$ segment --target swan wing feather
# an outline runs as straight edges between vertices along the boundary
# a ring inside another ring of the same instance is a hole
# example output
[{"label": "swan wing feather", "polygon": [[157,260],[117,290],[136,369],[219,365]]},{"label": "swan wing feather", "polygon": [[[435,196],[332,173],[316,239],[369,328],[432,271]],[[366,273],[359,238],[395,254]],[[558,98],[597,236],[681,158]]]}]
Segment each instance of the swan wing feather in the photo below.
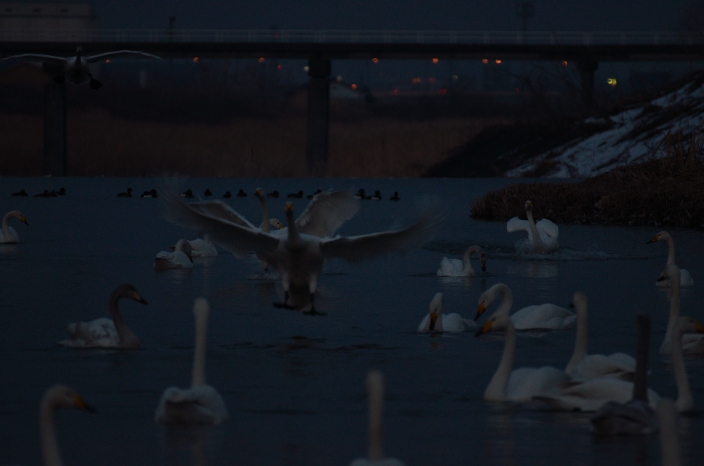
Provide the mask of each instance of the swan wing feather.
[{"label": "swan wing feather", "polygon": [[526,231],[530,232],[530,225],[527,220],[523,220],[518,217],[514,217],[507,221],[507,232]]},{"label": "swan wing feather", "polygon": [[217,424],[229,420],[229,415],[225,404],[221,396],[212,386],[202,385],[186,389],[181,389],[177,387],[170,387],[165,390],[156,409],[155,422],[162,424]]},{"label": "swan wing feather", "polygon": [[49,55],[41,54],[35,54],[29,53],[27,54],[23,54],[11,56],[0,59],[0,61],[14,59],[22,59],[31,61],[34,60],[39,60],[43,62],[53,63],[60,64],[65,64],[67,60],[66,58]]},{"label": "swan wing feather", "polygon": [[358,213],[360,206],[359,200],[351,193],[347,191],[327,191],[315,195],[301,214],[296,221],[296,225],[300,233],[321,237],[329,237],[335,234],[342,224],[353,217]]},{"label": "swan wing feather", "polygon": [[550,366],[545,366],[538,368],[520,368],[515,370],[511,373],[506,391],[507,396],[510,400],[523,402],[529,401],[535,396],[547,394],[556,391],[563,384],[570,380],[569,376],[562,371]]},{"label": "swan wing feather", "polygon": [[528,306],[517,311],[511,315],[511,319],[514,325],[517,330],[542,329],[548,330],[567,329],[573,327],[576,320],[576,315],[569,310],[551,303],[546,303],[539,305],[534,305]]},{"label": "swan wing feather", "polygon": [[105,59],[110,58],[121,56],[132,56],[137,55],[150,58],[162,59],[159,56],[144,52],[140,51],[126,50],[115,51],[107,52],[95,55],[86,58],[87,63],[95,63],[101,61]]},{"label": "swan wing feather", "polygon": [[543,238],[543,234],[556,239],[559,237],[559,229],[557,225],[553,222],[548,219],[543,218],[536,223],[536,228]]},{"label": "swan wing feather", "polygon": [[450,259],[446,257],[443,257],[439,264],[437,276],[445,276],[456,277],[462,275],[463,268],[463,264],[461,260],[457,259]]},{"label": "swan wing feather", "polygon": [[192,209],[206,215],[248,228],[255,229],[257,228],[243,216],[228,205],[222,201],[218,200],[208,201],[190,203],[186,204]]}]

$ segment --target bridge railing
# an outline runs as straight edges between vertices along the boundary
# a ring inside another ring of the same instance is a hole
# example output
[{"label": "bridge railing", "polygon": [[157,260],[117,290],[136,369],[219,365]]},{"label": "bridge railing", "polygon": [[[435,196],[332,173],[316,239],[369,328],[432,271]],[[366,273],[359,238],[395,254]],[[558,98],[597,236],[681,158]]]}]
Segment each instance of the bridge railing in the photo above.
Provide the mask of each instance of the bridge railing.
[{"label": "bridge railing", "polygon": [[97,42],[204,43],[269,43],[273,42],[294,43],[377,43],[466,44],[513,44],[584,45],[681,44],[704,43],[704,35],[690,35],[678,32],[590,32],[568,31],[559,32],[471,31],[359,30],[257,30],[195,29],[191,30],[147,29],[111,29],[89,30],[44,29],[40,30],[0,30],[0,42],[57,42],[86,43]]}]

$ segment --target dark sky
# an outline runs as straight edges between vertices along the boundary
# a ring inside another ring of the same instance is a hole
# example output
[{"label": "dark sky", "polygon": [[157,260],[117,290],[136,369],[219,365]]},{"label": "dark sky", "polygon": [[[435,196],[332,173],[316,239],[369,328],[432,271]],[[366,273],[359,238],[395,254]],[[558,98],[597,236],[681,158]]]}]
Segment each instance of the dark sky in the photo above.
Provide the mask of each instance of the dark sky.
[{"label": "dark sky", "polygon": [[[176,28],[266,29],[275,26],[281,29],[388,29],[461,30],[517,30],[521,26],[515,15],[515,2],[511,0],[359,0],[349,1],[321,0],[261,0],[239,1],[211,0],[93,0],[93,4],[102,28],[165,28],[171,15],[176,16]],[[583,31],[658,31],[678,29],[680,15],[687,0],[535,0],[535,16],[529,22],[528,30]]]}]

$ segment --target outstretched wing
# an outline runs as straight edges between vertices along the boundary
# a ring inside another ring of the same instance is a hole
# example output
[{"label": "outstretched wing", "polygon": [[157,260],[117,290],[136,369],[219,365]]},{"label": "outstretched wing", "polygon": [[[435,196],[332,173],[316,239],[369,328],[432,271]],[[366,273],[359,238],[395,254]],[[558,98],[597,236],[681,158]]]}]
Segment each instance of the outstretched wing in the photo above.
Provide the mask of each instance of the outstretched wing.
[{"label": "outstretched wing", "polygon": [[559,233],[559,229],[557,225],[548,219],[540,219],[536,224],[536,228],[541,235],[542,236],[544,234],[552,238],[558,239]]},{"label": "outstretched wing", "polygon": [[359,210],[359,200],[351,193],[347,191],[327,191],[315,195],[306,208],[301,214],[296,221],[297,230],[301,233],[319,237],[328,237],[333,236],[343,223],[353,217]]},{"label": "outstretched wing", "polygon": [[88,57],[85,57],[88,63],[93,63],[101,61],[105,59],[121,56],[132,56],[137,55],[150,58],[162,59],[159,56],[139,51],[121,50],[117,51],[108,52]]},{"label": "outstretched wing", "polygon": [[404,253],[421,246],[431,240],[439,230],[444,216],[444,212],[424,216],[406,228],[396,231],[388,231],[349,237],[338,237],[321,241],[320,248],[325,258],[331,258],[338,257],[351,262],[358,262],[372,257],[397,253]]},{"label": "outstretched wing", "polygon": [[192,228],[210,235],[213,242],[240,258],[252,252],[264,254],[275,250],[278,244],[278,239],[257,229],[249,228],[222,218],[215,217],[198,205],[192,208],[190,204],[184,203],[174,191],[161,192],[161,198],[167,210],[166,219],[174,223]]},{"label": "outstretched wing", "polygon": [[512,217],[507,223],[507,232],[526,231],[530,232],[530,226],[528,220],[523,220],[518,217]]},{"label": "outstretched wing", "polygon": [[224,221],[242,226],[247,228],[256,229],[257,227],[250,223],[247,219],[224,202],[219,200],[207,201],[191,203],[187,204],[190,208],[199,212]]},{"label": "outstretched wing", "polygon": [[17,59],[29,61],[40,61],[50,63],[65,64],[67,60],[66,58],[48,55],[40,54],[21,54],[7,57],[0,59],[0,61],[5,60]]}]

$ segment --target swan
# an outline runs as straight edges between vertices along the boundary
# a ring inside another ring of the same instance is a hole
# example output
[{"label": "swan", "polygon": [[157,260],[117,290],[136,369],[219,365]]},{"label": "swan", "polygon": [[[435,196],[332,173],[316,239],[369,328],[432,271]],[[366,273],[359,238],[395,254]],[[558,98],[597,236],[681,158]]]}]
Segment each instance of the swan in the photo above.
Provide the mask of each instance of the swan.
[{"label": "swan", "polygon": [[384,381],[383,374],[377,370],[373,370],[368,373],[366,381],[366,386],[369,402],[369,447],[368,458],[360,458],[353,461],[349,466],[405,466],[405,463],[395,458],[384,458],[382,443],[382,422],[384,387]]},{"label": "swan", "polygon": [[192,255],[191,256],[192,250],[190,243],[184,239],[181,239],[176,243],[174,251],[160,251],[154,260],[154,268],[158,270],[193,268]]},{"label": "swan", "polygon": [[625,404],[610,401],[601,406],[594,416],[590,419],[592,426],[592,432],[599,435],[641,434],[650,434],[656,432],[658,428],[654,409],[648,404],[647,391],[648,356],[650,336],[650,315],[642,313],[637,318],[638,333],[637,356],[638,356],[631,401]]},{"label": "swan", "polygon": [[91,405],[87,404],[83,398],[72,389],[64,385],[57,384],[46,390],[42,398],[40,406],[39,422],[41,438],[41,443],[43,462],[45,466],[62,466],[62,461],[55,429],[55,415],[57,410],[61,408],[68,408],[91,412],[95,412],[95,410]]},{"label": "swan", "polygon": [[437,272],[437,276],[448,276],[452,277],[465,276],[475,276],[476,274],[471,264],[470,260],[472,253],[476,252],[479,256],[482,267],[482,271],[486,271],[486,255],[481,247],[477,245],[473,245],[466,250],[463,256],[462,260],[456,259],[449,259],[444,256],[439,265]]},{"label": "swan", "polygon": [[191,247],[191,257],[215,257],[218,255],[217,250],[215,246],[206,234],[203,239],[197,238],[193,240],[187,240]]},{"label": "swan", "polygon": [[443,293],[436,293],[429,306],[429,313],[424,317],[419,326],[417,331],[418,333],[441,332],[445,332],[456,333],[474,329],[477,323],[468,319],[464,319],[458,313],[442,314],[443,297]]},{"label": "swan", "polygon": [[533,219],[532,210],[532,201],[526,200],[525,205],[527,220],[522,220],[517,217],[511,218],[507,223],[507,232],[524,231],[528,232],[528,238],[527,251],[535,253],[548,253],[556,251],[560,247],[557,239],[559,235],[559,230],[557,225],[548,219],[542,219],[536,223]]},{"label": "swan", "polygon": [[15,210],[9,212],[4,215],[2,222],[2,228],[0,232],[0,243],[6,244],[9,243],[15,243],[19,242],[19,237],[15,229],[8,225],[9,218],[15,218],[19,220],[26,225],[29,225],[24,215],[19,211]]},{"label": "swan", "polygon": [[[350,262],[357,262],[371,257],[406,252],[423,244],[431,239],[438,230],[444,214],[440,212],[425,215],[406,228],[350,237],[319,237],[309,233],[302,233],[294,220],[294,205],[287,201],[285,208],[287,224],[286,235],[267,233],[259,229],[248,228],[192,207],[182,201],[171,192],[163,195],[168,212],[167,219],[175,223],[194,228],[208,233],[215,243],[239,257],[254,252],[276,266],[280,274],[284,291],[284,301],[275,305],[282,307],[299,309],[311,302],[310,313],[316,313],[313,301],[324,259],[341,258]],[[300,228],[309,232],[308,227],[337,225],[341,218],[334,211],[327,215],[318,217],[317,222],[311,221]],[[304,218],[310,207],[302,214]]]},{"label": "swan", "polygon": [[[561,330],[573,328],[577,316],[568,309],[549,303],[544,304],[527,306],[510,315],[511,319],[516,330]],[[494,314],[509,316],[513,301],[511,289],[505,284],[501,283],[494,285],[483,293],[479,299],[479,304],[475,321],[492,305],[497,296],[501,296],[501,302]]]},{"label": "swan", "polygon": [[567,374],[553,367],[547,366],[539,368],[520,368],[512,371],[515,349],[515,328],[510,318],[504,314],[493,314],[475,335],[479,336],[490,331],[505,331],[505,344],[503,354],[499,365],[484,393],[484,399],[488,401],[502,401],[527,402],[536,396],[549,393],[557,389],[560,385],[569,382],[570,378]]},{"label": "swan", "polygon": [[[649,244],[660,241],[666,242],[668,246],[668,255],[666,265],[675,263],[675,249],[674,242],[670,234],[666,231],[660,231],[645,244]],[[689,272],[684,269],[680,269],[680,287],[690,287],[694,285],[694,282]],[[670,287],[670,280],[656,280],[656,285],[660,287]]]},{"label": "swan", "polygon": [[147,301],[143,299],[133,285],[125,283],[118,286],[112,291],[109,301],[109,310],[112,318],[100,318],[92,321],[72,323],[68,324],[65,329],[69,335],[69,339],[59,342],[61,346],[80,348],[104,348],[137,349],[140,345],[139,340],[125,324],[119,311],[118,302],[121,298],[130,299],[146,305]]},{"label": "swan", "polygon": [[209,311],[208,301],[204,298],[199,298],[195,300],[193,312],[195,317],[195,346],[191,386],[188,390],[172,387],[167,388],[162,395],[155,413],[155,422],[161,424],[219,424],[228,420],[229,416],[227,408],[222,398],[215,388],[206,384],[205,378],[206,346]]},{"label": "swan", "polygon": [[0,61],[4,60],[19,59],[27,61],[40,61],[44,63],[52,63],[65,66],[63,72],[53,78],[56,83],[63,84],[66,80],[75,84],[81,84],[88,81],[91,89],[96,90],[103,86],[101,82],[93,78],[90,72],[89,64],[98,62],[120,56],[139,56],[160,59],[158,56],[139,51],[125,50],[113,51],[91,56],[84,56],[82,47],[78,46],[76,49],[76,55],[72,57],[61,57],[49,55],[31,53],[27,54],[16,55],[4,58]]},{"label": "swan", "polygon": [[[676,264],[672,263],[666,265],[665,269],[658,280],[669,280],[671,284],[670,288],[671,298],[670,311],[666,333],[660,348],[660,354],[668,354],[672,352],[673,331],[680,314],[680,286],[679,269]],[[704,353],[704,335],[698,334],[688,334],[683,336],[681,343],[682,349],[685,354],[699,354]]]},{"label": "swan", "polygon": [[581,292],[574,292],[572,303],[576,310],[577,316],[577,332],[573,354],[564,371],[574,379],[585,380],[597,377],[606,376],[621,378],[625,380],[632,380],[637,367],[636,359],[626,353],[614,353],[609,355],[595,354],[587,355],[588,325],[587,297]]},{"label": "swan", "polygon": [[669,399],[662,399],[658,405],[656,412],[660,430],[661,462],[661,466],[679,466],[682,464],[679,444],[677,420],[677,415],[673,402]]}]

